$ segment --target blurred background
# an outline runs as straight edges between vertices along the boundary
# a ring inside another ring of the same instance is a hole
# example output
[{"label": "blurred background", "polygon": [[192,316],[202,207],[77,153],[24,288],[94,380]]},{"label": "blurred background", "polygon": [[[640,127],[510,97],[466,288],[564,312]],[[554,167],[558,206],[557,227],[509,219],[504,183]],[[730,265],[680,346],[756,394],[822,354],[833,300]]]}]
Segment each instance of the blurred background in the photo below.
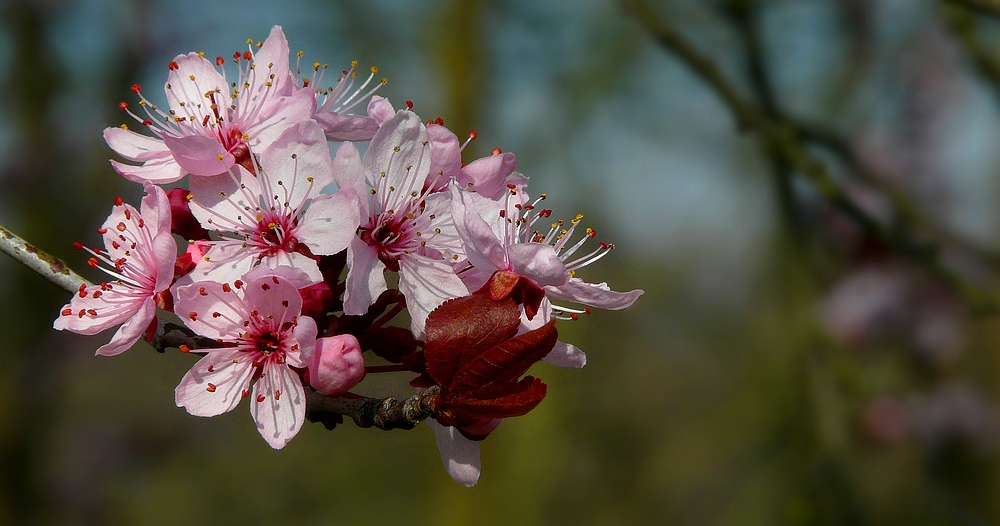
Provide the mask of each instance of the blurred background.
[{"label": "blurred background", "polygon": [[[542,3],[536,0],[336,1],[1,0],[0,14],[0,223],[97,280],[71,242],[92,244],[116,194],[136,204],[142,191],[113,173],[100,130],[125,121],[116,103],[135,100],[128,87],[138,81],[155,103],[173,55],[194,50],[226,56],[280,24],[306,63],[377,65],[390,83],[379,92],[400,106],[407,99],[425,120],[440,117],[459,135],[477,129],[466,162],[497,147],[515,152],[534,193],[548,192],[556,216],[580,214],[619,250],[580,274],[623,291],[642,287],[647,293],[629,311],[601,312],[559,326],[560,336],[588,351],[589,364],[579,371],[538,364],[532,371],[550,384],[548,397],[535,412],[506,422],[482,444],[483,472],[479,486],[464,490],[446,476],[429,429],[385,432],[345,425],[331,432],[309,422],[286,448],[274,452],[258,436],[244,406],[214,419],[193,418],[174,406],[172,390],[194,357],[156,353],[143,343],[114,360],[91,355],[108,335],[87,338],[50,329],[67,294],[4,257],[0,265],[0,524],[762,524],[882,524],[981,525],[1000,523],[1000,287],[1000,148],[1000,3],[993,0],[587,0]],[[369,393],[406,394],[405,378],[383,375]]]}]

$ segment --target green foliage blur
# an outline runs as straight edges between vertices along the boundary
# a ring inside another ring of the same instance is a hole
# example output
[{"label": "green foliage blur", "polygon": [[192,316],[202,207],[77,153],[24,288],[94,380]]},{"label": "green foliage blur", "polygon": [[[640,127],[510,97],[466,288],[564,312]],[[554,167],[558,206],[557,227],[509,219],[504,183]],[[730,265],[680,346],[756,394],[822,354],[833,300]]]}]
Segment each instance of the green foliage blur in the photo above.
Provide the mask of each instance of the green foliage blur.
[{"label": "green foliage blur", "polygon": [[[100,130],[126,122],[117,107],[135,81],[156,101],[171,57],[194,49],[224,56],[281,23],[293,47],[337,71],[355,58],[390,78],[382,94],[399,106],[409,99],[423,119],[441,118],[459,135],[475,127],[479,137],[464,154],[466,162],[497,147],[515,152],[535,194],[548,191],[556,216],[580,213],[618,250],[580,275],[619,290],[646,289],[636,306],[621,312],[598,312],[559,325],[560,338],[586,350],[590,362],[580,371],[539,364],[531,371],[549,384],[549,397],[530,415],[506,421],[482,444],[483,476],[473,489],[460,488],[443,471],[430,429],[385,432],[346,424],[331,432],[309,422],[286,448],[275,452],[260,439],[244,405],[221,417],[199,419],[174,406],[172,390],[195,357],[156,352],[143,342],[115,359],[91,356],[106,336],[84,337],[50,329],[68,295],[9,260],[0,263],[0,524],[202,524],[677,525],[1000,524],[1000,453],[996,406],[1000,392],[1000,313],[981,304],[996,301],[1000,218],[997,143],[1000,133],[1000,23],[969,0],[723,0],[534,2],[526,0],[324,1],[6,0],[0,6],[0,222],[95,280],[71,242],[98,243],[95,232],[118,194],[135,204],[142,190],[113,173]],[[827,167],[836,198],[781,154],[783,143],[753,127],[741,130],[733,113],[697,72],[655,37],[657,24],[669,24],[714,64],[733,89],[777,122],[803,124],[788,140]],[[409,394],[401,374],[366,379],[363,394]]]}]

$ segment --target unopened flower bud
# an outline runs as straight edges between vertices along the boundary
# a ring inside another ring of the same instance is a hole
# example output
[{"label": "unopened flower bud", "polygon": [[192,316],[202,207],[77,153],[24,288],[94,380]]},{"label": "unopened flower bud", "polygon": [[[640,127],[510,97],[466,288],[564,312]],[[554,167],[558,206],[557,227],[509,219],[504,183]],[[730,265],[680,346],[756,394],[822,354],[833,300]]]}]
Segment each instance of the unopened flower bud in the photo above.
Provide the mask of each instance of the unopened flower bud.
[{"label": "unopened flower bud", "polygon": [[358,340],[352,335],[345,334],[321,338],[317,340],[312,360],[307,369],[306,379],[309,384],[318,391],[326,395],[333,395],[346,392],[361,381],[365,377],[364,361]]}]

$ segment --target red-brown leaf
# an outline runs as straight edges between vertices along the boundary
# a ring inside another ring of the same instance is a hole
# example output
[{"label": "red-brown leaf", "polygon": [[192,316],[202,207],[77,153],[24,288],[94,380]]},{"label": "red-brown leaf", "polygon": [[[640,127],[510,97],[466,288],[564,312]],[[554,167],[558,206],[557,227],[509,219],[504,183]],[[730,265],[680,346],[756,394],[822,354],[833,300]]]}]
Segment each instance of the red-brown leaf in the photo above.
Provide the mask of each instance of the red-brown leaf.
[{"label": "red-brown leaf", "polygon": [[427,318],[425,348],[428,372],[435,381],[444,386],[450,386],[457,370],[483,352],[514,336],[520,324],[520,311],[514,301],[508,298],[501,301],[494,301],[484,294],[475,294],[449,300],[434,310]]},{"label": "red-brown leaf", "polygon": [[511,381],[502,383],[495,383],[485,387],[473,397],[473,393],[450,401],[448,405],[453,408],[456,412],[469,417],[482,418],[503,418],[521,416],[535,408],[545,398],[547,386],[539,379],[531,376],[527,376],[518,382]]},{"label": "red-brown leaf", "polygon": [[557,334],[555,327],[555,320],[551,320],[544,326],[503,342],[483,352],[458,370],[451,385],[452,389],[461,392],[473,391],[492,383],[501,383],[516,379],[526,372],[530,366],[540,360],[551,351],[556,342]]}]

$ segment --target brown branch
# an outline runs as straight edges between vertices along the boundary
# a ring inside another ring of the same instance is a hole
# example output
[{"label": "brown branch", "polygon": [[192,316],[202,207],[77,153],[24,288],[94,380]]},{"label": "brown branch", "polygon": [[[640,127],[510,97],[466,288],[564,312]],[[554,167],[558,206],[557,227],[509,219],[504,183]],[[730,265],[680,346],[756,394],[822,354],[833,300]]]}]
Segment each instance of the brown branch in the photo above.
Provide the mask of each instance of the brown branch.
[{"label": "brown branch", "polygon": [[313,422],[323,423],[329,430],[342,421],[339,415],[350,417],[358,427],[364,428],[375,427],[382,430],[403,429],[412,429],[420,422],[430,417],[433,413],[433,403],[440,391],[437,386],[433,386],[400,402],[393,397],[377,398],[354,396],[339,396],[331,397],[311,390],[307,392],[307,402],[306,417]]}]

